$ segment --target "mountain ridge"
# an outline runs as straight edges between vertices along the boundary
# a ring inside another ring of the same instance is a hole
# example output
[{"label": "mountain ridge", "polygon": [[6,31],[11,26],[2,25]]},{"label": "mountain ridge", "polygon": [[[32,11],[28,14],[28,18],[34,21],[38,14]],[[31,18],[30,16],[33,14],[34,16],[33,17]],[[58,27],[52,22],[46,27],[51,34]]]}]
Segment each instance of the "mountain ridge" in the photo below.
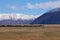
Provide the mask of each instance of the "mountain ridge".
[{"label": "mountain ridge", "polygon": [[0,14],[0,25],[9,25],[22,24],[28,24],[32,22],[34,20],[36,20],[34,19],[38,17],[37,16],[31,15],[19,14]]}]

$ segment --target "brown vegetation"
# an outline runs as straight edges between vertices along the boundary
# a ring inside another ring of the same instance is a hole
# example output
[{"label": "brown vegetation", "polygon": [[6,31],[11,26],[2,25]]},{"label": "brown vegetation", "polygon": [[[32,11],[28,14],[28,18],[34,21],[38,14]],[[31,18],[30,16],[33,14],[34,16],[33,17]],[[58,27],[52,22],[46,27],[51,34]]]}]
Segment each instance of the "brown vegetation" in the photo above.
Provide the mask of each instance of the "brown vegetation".
[{"label": "brown vegetation", "polygon": [[0,27],[0,40],[60,40],[60,26],[56,25],[58,26],[55,26],[51,25],[53,26],[48,25],[44,25],[44,27]]}]

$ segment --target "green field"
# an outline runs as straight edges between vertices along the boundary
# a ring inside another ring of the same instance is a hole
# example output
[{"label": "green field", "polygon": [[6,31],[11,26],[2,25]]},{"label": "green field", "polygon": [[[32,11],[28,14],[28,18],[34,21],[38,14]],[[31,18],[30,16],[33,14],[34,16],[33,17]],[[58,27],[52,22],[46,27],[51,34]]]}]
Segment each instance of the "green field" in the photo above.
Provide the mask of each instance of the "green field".
[{"label": "green field", "polygon": [[0,40],[60,40],[60,26],[45,26],[43,27],[0,27]]}]

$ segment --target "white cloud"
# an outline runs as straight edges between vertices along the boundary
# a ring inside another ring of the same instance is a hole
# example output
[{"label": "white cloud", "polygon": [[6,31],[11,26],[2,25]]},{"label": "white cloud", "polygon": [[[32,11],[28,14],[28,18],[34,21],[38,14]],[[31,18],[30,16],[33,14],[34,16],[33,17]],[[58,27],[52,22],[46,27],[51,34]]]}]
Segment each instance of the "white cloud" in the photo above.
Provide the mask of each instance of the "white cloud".
[{"label": "white cloud", "polygon": [[35,6],[30,3],[27,3],[26,7],[29,9],[35,8],[32,6]]},{"label": "white cloud", "polygon": [[56,1],[52,2],[48,2],[42,3],[40,4],[40,8],[44,9],[51,8],[56,8],[60,7],[60,1]]},{"label": "white cloud", "polygon": [[52,8],[56,8],[60,7],[60,0],[56,0],[58,1],[51,1],[47,2],[49,1],[45,2],[37,3],[34,4],[28,3],[24,6],[25,5],[20,6],[22,5],[17,6],[15,5],[7,5],[8,10],[9,9],[18,10],[23,10],[27,8],[30,9],[45,9]]},{"label": "white cloud", "polygon": [[4,14],[0,14],[0,20],[4,20],[9,19],[16,20],[20,19],[24,20],[28,20],[37,18],[39,15],[29,15],[16,13],[17,14],[10,13],[12,14],[8,13],[10,14],[5,13]]},{"label": "white cloud", "polygon": [[12,5],[7,5],[8,10],[9,9],[16,10],[23,10],[24,8],[24,6],[20,6]]},{"label": "white cloud", "polygon": [[46,2],[33,4],[29,3],[27,3],[27,8],[30,9],[43,9],[52,8],[56,8],[60,7],[60,1],[49,1],[51,2]]}]

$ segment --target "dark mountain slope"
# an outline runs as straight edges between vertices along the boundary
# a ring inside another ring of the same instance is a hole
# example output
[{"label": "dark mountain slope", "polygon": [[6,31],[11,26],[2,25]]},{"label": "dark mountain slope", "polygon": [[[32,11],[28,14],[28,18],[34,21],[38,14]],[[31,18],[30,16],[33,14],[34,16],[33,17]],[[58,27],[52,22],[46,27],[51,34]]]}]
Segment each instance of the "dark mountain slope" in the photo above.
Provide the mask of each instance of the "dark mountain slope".
[{"label": "dark mountain slope", "polygon": [[30,24],[60,24],[60,8],[56,8],[54,9],[53,9],[39,17]]}]

